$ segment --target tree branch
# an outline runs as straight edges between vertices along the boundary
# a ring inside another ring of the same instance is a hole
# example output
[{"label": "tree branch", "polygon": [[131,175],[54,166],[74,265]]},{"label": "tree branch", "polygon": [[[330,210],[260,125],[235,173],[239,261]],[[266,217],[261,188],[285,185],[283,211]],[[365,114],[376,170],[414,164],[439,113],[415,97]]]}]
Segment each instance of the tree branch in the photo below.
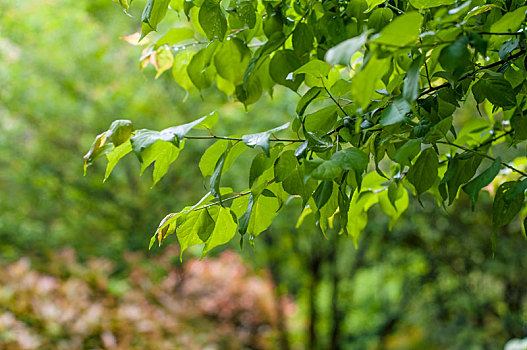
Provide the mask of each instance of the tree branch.
[{"label": "tree branch", "polygon": [[[200,139],[216,139],[221,140],[240,141],[244,141],[240,138],[221,136],[212,135],[210,136],[185,136],[185,139],[189,139],[190,140],[195,139],[199,140]],[[305,140],[303,139],[287,139],[279,138],[271,139],[270,137],[269,141],[272,142],[285,142],[298,143],[305,142]]]},{"label": "tree branch", "polygon": [[[520,57],[526,53],[526,49],[522,49],[517,53],[511,56],[507,59],[500,60],[491,64],[477,68],[477,69],[470,73],[468,73],[460,77],[458,81],[461,81],[474,76],[480,71],[485,69],[489,69],[503,64],[513,59]],[[441,89],[449,86],[451,84],[447,82],[442,84],[428,89],[420,93],[418,97],[419,98],[430,93]]]},{"label": "tree branch", "polygon": [[[485,153],[482,153],[476,150],[472,149],[459,145],[447,140],[448,141],[438,141],[435,143],[442,144],[446,144],[457,148],[465,151],[466,152],[472,153],[491,160],[494,161],[497,159]],[[525,177],[527,177],[527,173],[520,170],[504,162],[501,162],[501,165],[508,168],[513,171]]]}]

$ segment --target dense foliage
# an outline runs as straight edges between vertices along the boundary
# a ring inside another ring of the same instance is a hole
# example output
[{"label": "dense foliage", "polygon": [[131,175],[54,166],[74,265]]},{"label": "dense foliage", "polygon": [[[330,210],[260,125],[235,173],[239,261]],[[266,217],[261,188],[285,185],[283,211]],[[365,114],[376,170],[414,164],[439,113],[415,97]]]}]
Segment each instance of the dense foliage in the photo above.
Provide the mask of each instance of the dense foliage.
[{"label": "dense foliage", "polygon": [[[367,212],[376,202],[394,222],[408,206],[408,190],[419,198],[425,193],[431,193],[440,205],[452,204],[463,189],[475,205],[480,191],[491,183],[502,169],[512,172],[496,189],[493,212],[494,231],[510,222],[523,207],[527,173],[503,155],[494,156],[493,146],[504,143],[509,146],[519,145],[525,138],[525,35],[523,31],[526,10],[521,1],[470,1],[456,5],[454,1],[258,1],[183,1],[149,0],[143,10],[141,39],[148,42],[142,57],[143,65],[153,63],[160,74],[171,68],[176,82],[185,89],[205,90],[212,85],[248,106],[257,101],[265,90],[272,96],[275,85],[281,85],[301,94],[295,114],[288,123],[270,130],[236,137],[215,135],[212,130],[219,116],[213,113],[189,123],[157,131],[142,129],[134,131],[131,120],[118,120],[97,137],[85,158],[85,166],[104,153],[108,159],[107,178],[120,158],[133,151],[141,163],[141,172],[154,162],[154,184],[166,173],[185,145],[198,139],[218,140],[204,152],[199,164],[204,178],[209,178],[209,192],[198,203],[166,216],[152,240],[162,241],[175,231],[182,249],[204,242],[203,256],[215,247],[231,240],[237,232],[251,241],[268,227],[289,196],[301,196],[304,209],[316,213],[318,226],[324,232],[333,224],[356,241],[367,222]],[[248,188],[221,188],[221,177],[241,153],[258,145],[261,150],[250,165]],[[144,36],[156,29],[169,11],[185,16],[189,22],[177,20],[167,33],[154,40]],[[461,105],[474,105],[475,114],[464,118],[456,112]],[[207,129],[208,135],[188,134],[193,129]],[[120,2],[128,10],[129,2]]]}]

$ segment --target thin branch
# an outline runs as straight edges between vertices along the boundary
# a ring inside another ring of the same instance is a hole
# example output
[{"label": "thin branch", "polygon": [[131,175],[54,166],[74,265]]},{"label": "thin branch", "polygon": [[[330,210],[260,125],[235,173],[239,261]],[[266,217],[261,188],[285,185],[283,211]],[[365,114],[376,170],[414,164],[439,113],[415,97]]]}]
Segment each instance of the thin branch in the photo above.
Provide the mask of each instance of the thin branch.
[{"label": "thin branch", "polygon": [[510,129],[512,130],[507,131],[500,135],[490,139],[482,143],[475,147],[475,150],[477,150],[480,148],[493,143],[501,138],[506,136],[514,132],[514,130]]},{"label": "thin branch", "polygon": [[[526,49],[522,49],[517,53],[511,56],[507,59],[500,60],[491,64],[485,66],[481,66],[472,72],[464,75],[457,81],[461,81],[474,76],[480,71],[485,69],[489,69],[503,64],[507,62],[516,58],[520,57],[526,53]],[[447,82],[442,84],[428,89],[420,93],[418,97],[419,98],[423,96],[446,87],[450,86],[450,82]]]},{"label": "thin branch", "polygon": [[[197,139],[215,139],[222,140],[239,141],[243,141],[243,139],[241,138],[230,137],[222,136],[218,136],[214,135],[208,136],[204,135],[206,136],[185,136],[185,139],[190,139],[188,140]],[[305,142],[305,140],[303,139],[290,139],[276,138],[274,139],[269,139],[270,142],[285,142],[298,143]]]},{"label": "thin branch", "polygon": [[[232,200],[242,197],[251,193],[251,189],[247,191],[243,192],[231,197],[227,198],[221,200],[221,203]],[[220,204],[220,200],[213,202],[203,206],[192,209],[192,211],[197,211],[201,210]]]},{"label": "thin branch", "polygon": [[[432,88],[429,72],[427,62],[426,52],[425,51],[424,56],[425,54],[424,63],[426,74],[427,81],[430,89],[431,88]],[[422,40],[420,37],[419,39],[422,45]]]},{"label": "thin branch", "polygon": [[[225,202],[226,201],[230,201],[247,195],[251,193],[252,192],[251,190],[247,190],[247,191],[242,192],[235,195],[231,197],[212,202],[206,205],[192,209],[191,211],[197,211],[205,209]],[[273,179],[267,182],[267,186],[275,182],[277,180]]]},{"label": "thin branch", "polygon": [[347,113],[340,104],[333,96],[330,92],[325,85],[322,76],[320,79],[323,86],[323,87],[327,93],[329,98],[333,101],[344,114],[344,116],[345,116],[349,115]]},{"label": "thin branch", "polygon": [[505,35],[518,36],[523,34],[526,32],[477,32],[477,34],[484,35]]},{"label": "thin branch", "polygon": [[[442,144],[446,144],[457,148],[465,151],[466,152],[472,153],[491,160],[494,161],[497,159],[487,154],[479,152],[473,149],[472,149],[459,145],[447,140],[448,141],[437,141],[436,143]],[[504,162],[501,162],[501,165],[508,168],[513,171],[525,177],[527,177],[527,173],[520,170]]]}]

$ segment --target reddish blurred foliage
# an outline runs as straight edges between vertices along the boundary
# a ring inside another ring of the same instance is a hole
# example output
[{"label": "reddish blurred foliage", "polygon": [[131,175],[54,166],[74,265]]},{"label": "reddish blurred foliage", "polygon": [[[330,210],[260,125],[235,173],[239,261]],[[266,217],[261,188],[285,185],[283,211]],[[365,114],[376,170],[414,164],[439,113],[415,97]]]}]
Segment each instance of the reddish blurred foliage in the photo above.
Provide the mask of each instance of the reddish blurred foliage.
[{"label": "reddish blurred foliage", "polygon": [[283,312],[288,318],[296,312],[294,303],[287,299],[277,300],[273,285],[266,271],[255,271],[245,264],[237,254],[228,251],[223,253],[216,259],[206,259],[200,262],[194,260],[183,264],[173,263],[178,256],[177,248],[167,249],[161,256],[146,260],[141,254],[133,253],[125,254],[126,271],[116,274],[114,265],[109,260],[92,258],[81,264],[71,249],[59,252],[44,266],[38,265],[40,273],[32,268],[29,259],[22,259],[12,264],[0,266],[0,349],[101,349],[240,349],[244,348],[259,349],[275,348],[278,333],[276,311],[277,301],[284,308]]}]

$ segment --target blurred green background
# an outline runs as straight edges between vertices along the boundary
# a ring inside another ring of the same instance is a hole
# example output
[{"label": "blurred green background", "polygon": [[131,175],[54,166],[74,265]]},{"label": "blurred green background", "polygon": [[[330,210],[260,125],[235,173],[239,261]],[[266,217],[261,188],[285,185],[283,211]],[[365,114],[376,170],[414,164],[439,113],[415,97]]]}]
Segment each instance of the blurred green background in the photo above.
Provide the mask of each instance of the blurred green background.
[{"label": "blurred green background", "polygon": [[[326,240],[308,218],[297,228],[291,218],[300,216],[300,205],[293,199],[268,231],[258,237],[254,248],[247,244],[241,250],[237,241],[198,263],[199,250],[190,250],[180,264],[176,239],[172,236],[164,247],[147,251],[149,239],[162,216],[197,201],[206,192],[196,161],[207,144],[190,141],[167,175],[152,189],[149,174],[139,177],[139,164],[129,157],[122,160],[106,183],[102,182],[105,164],[98,162],[82,177],[82,157],[95,137],[116,119],[131,119],[136,128],[160,129],[190,121],[219,108],[218,134],[253,133],[291,120],[297,97],[277,88],[273,99],[266,97],[247,111],[215,90],[188,95],[175,84],[169,71],[156,80],[153,67],[139,70],[140,49],[118,39],[137,31],[141,2],[134,4],[134,19],[126,16],[109,0],[0,1],[0,348],[4,349],[145,349],[187,348],[194,349],[500,349],[509,338],[525,336],[527,320],[526,244],[517,221],[500,231],[494,257],[491,250],[490,197],[485,194],[474,213],[465,197],[457,206],[442,210],[429,198],[423,198],[423,208],[415,201],[390,233],[387,217],[373,209],[357,250],[350,240],[331,232]],[[226,175],[224,185],[243,189],[247,184],[248,153]]]}]

